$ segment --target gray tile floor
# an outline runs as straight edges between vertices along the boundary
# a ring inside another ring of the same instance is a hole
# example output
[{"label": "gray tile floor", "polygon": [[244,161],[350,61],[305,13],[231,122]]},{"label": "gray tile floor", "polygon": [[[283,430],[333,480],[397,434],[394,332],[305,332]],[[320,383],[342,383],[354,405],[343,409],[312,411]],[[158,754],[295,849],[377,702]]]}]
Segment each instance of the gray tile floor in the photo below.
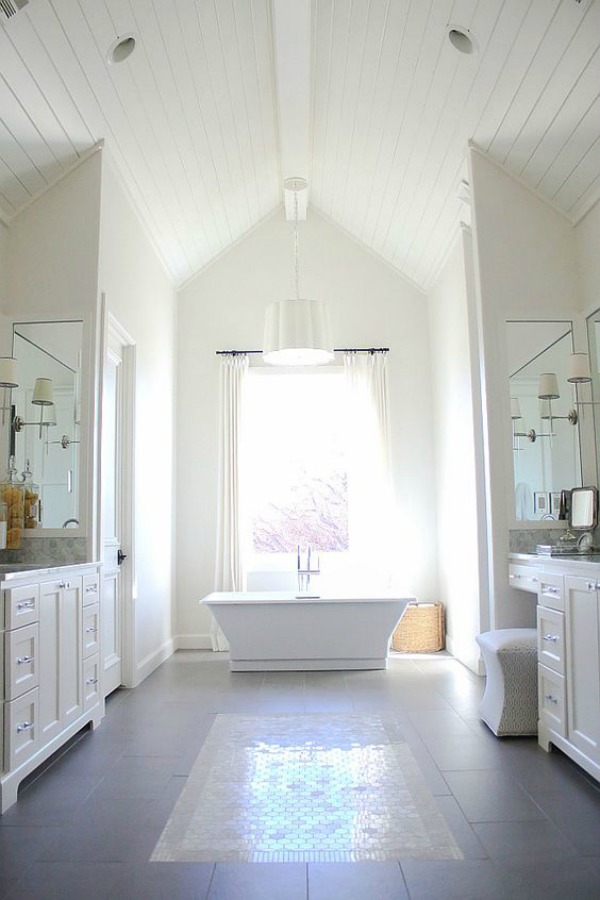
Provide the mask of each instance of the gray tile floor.
[{"label": "gray tile floor", "polygon": [[[109,700],[103,725],[93,734],[85,733],[73,747],[21,792],[17,805],[0,819],[0,898],[82,900],[97,898],[239,900],[410,900],[488,898],[593,900],[600,897],[600,789],[561,753],[545,754],[533,739],[496,739],[476,717],[483,682],[449,657],[417,658],[393,657],[386,672],[310,673],[230,673],[227,660],[218,654],[180,651],[134,691],[119,691]],[[217,713],[260,715],[294,713],[393,712],[464,858],[460,860],[409,860],[355,863],[164,863],[148,861]]]}]

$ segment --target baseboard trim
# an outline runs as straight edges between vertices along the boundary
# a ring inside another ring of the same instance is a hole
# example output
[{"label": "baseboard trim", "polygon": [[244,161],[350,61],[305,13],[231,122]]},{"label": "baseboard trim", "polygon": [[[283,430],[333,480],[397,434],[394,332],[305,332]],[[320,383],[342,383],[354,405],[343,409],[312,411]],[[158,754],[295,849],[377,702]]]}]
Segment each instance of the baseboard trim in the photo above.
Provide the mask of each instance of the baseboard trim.
[{"label": "baseboard trim", "polygon": [[451,655],[471,671],[480,676],[486,675],[483,661],[479,655],[476,657],[467,653],[461,652],[462,648],[453,641],[452,636],[447,634],[446,637],[446,648]]},{"label": "baseboard trim", "polygon": [[179,650],[212,650],[212,643],[211,636],[208,632],[207,634],[188,634],[175,636],[174,640],[176,649]]},{"label": "baseboard trim", "polygon": [[135,671],[135,682],[133,687],[136,687],[175,652],[176,647],[174,639],[170,639],[155,651],[145,657],[141,662],[137,664]]}]

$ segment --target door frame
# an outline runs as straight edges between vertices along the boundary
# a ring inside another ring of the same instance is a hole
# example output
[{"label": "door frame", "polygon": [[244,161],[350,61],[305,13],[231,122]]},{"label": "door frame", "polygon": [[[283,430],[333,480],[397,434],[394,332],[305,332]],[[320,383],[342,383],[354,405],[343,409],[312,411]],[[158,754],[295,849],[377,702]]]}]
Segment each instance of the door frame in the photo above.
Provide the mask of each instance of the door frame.
[{"label": "door frame", "polygon": [[118,344],[121,353],[120,410],[120,451],[117,464],[120,483],[120,507],[118,511],[121,546],[127,549],[127,562],[120,571],[121,623],[121,663],[122,685],[128,687],[136,687],[135,586],[135,416],[136,342],[108,308],[106,296],[103,292],[101,302],[101,334],[99,396],[98,410],[99,424],[97,440],[98,456],[98,488],[96,542],[97,559],[103,559],[102,506],[100,500],[102,488],[101,479],[102,466],[101,453],[102,419],[105,361],[110,344]]}]

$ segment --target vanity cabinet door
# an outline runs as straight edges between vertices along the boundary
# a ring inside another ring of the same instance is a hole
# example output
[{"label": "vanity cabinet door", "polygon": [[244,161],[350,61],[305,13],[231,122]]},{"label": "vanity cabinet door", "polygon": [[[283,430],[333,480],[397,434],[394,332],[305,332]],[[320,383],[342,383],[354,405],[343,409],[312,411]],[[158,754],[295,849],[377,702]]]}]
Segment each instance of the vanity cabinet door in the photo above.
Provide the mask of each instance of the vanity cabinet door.
[{"label": "vanity cabinet door", "polygon": [[78,576],[45,583],[40,586],[40,728],[44,743],[50,740],[78,718],[83,712],[82,653],[82,578]]},{"label": "vanity cabinet door", "polygon": [[567,674],[567,705],[568,739],[574,746],[595,763],[600,763],[600,623],[598,593],[595,582],[582,577],[566,576],[566,592]]}]

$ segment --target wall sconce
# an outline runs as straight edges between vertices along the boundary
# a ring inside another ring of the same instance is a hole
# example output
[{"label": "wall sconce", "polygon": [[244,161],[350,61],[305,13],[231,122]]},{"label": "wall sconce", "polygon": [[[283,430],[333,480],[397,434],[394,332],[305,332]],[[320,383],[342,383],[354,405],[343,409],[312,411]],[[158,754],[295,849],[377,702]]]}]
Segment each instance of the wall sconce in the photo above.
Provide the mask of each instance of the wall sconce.
[{"label": "wall sconce", "polygon": [[[519,450],[518,437],[525,437],[533,444],[537,438],[552,438],[556,435],[553,431],[553,421],[557,419],[567,420],[573,426],[579,422],[579,416],[577,411],[574,407],[564,416],[552,414],[552,401],[560,398],[557,375],[553,373],[543,373],[539,376],[538,389],[538,398],[540,402],[540,419],[549,421],[550,432],[546,433],[536,433],[534,429],[524,432],[516,432],[516,420],[521,418],[519,402],[517,398],[511,398],[511,412],[513,439],[513,450]],[[572,353],[569,362],[569,373],[567,381],[575,384],[576,392],[578,384],[592,381],[589,366],[589,360],[586,353]],[[579,401],[575,400],[575,406],[580,405]]]},{"label": "wall sconce", "polygon": [[575,409],[571,409],[566,416],[562,416],[554,415],[552,411],[552,400],[558,399],[560,395],[556,373],[544,373],[539,376],[538,397],[543,403],[540,418],[550,420],[550,428],[552,432],[552,421],[555,419],[565,419],[572,425],[576,425],[578,421],[578,414]]},{"label": "wall sconce", "polygon": [[5,425],[5,417],[6,411],[11,409],[10,396],[8,392],[14,388],[18,387],[18,383],[16,377],[16,360],[12,357],[0,357],[0,384],[3,388],[2,415],[2,425]]},{"label": "wall sconce", "polygon": [[46,378],[37,378],[34,385],[33,396],[31,402],[34,405],[40,406],[40,418],[39,422],[26,422],[19,416],[15,416],[13,423],[13,428],[15,432],[20,432],[23,427],[31,425],[39,425],[39,437],[42,437],[42,428],[51,424],[57,424],[48,421],[44,421],[44,411],[45,407],[54,407],[52,379]]},{"label": "wall sconce", "polygon": [[71,438],[68,435],[64,434],[60,440],[52,441],[47,441],[47,446],[51,444],[60,444],[63,449],[67,449],[71,444],[79,444],[81,440],[75,440]]}]

